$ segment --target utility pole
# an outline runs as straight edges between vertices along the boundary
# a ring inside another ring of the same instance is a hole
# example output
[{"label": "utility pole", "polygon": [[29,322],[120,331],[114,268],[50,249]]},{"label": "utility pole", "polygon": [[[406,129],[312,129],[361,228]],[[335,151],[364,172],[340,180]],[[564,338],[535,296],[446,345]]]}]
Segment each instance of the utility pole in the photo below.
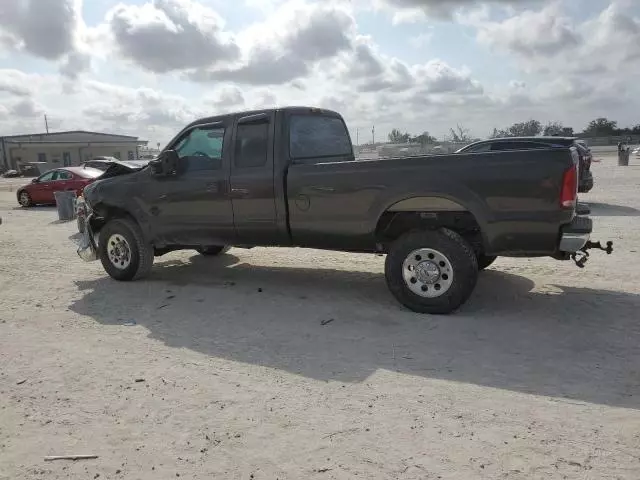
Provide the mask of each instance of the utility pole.
[{"label": "utility pole", "polygon": [[356,146],[359,146],[359,128],[357,128],[356,131]]},{"label": "utility pole", "polygon": [[45,113],[44,117],[46,132],[48,134],[49,134],[49,130],[47,116]]},{"label": "utility pole", "polygon": [[372,145],[375,145],[375,124],[372,128]]}]

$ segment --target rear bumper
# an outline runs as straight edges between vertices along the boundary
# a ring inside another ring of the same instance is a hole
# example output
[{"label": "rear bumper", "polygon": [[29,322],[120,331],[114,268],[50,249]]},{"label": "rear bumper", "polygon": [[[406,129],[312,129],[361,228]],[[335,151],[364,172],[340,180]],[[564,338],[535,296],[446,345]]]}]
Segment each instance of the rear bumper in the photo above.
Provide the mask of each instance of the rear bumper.
[{"label": "rear bumper", "polygon": [[559,251],[565,253],[574,253],[579,251],[586,245],[590,238],[593,227],[592,219],[582,216],[576,216],[571,223],[562,227],[560,240],[558,248]]}]

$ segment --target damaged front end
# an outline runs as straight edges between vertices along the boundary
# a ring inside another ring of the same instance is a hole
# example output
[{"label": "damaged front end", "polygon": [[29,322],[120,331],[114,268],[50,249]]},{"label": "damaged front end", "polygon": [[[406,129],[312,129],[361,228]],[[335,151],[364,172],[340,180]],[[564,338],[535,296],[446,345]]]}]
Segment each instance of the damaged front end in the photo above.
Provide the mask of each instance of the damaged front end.
[{"label": "damaged front end", "polygon": [[77,254],[86,262],[96,261],[98,258],[98,249],[91,226],[91,219],[92,215],[89,215],[86,219],[83,230],[80,232],[80,236],[77,242]]}]

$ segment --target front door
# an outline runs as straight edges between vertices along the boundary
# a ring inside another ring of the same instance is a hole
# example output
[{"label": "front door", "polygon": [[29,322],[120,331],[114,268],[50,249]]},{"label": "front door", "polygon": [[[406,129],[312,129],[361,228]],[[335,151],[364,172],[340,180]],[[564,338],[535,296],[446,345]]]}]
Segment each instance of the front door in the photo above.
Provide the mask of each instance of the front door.
[{"label": "front door", "polygon": [[143,194],[148,197],[151,229],[156,240],[166,245],[197,246],[226,245],[234,243],[233,215],[229,193],[229,156],[227,145],[231,144],[231,126],[219,122],[214,124],[199,125],[185,132],[169,148],[175,150],[180,160],[176,174],[167,176],[151,176],[149,168],[148,192]]},{"label": "front door", "polygon": [[273,158],[274,112],[248,116],[238,119],[235,134],[230,183],[235,226],[238,243],[264,245],[277,243],[278,233],[276,219],[276,208],[274,190],[274,163]]},{"label": "front door", "polygon": [[29,191],[33,204],[46,203],[53,203],[53,191],[52,186],[54,175],[57,171],[52,170],[38,177],[37,181]]},{"label": "front door", "polygon": [[66,167],[71,166],[71,157],[70,152],[63,152],[63,166]]}]

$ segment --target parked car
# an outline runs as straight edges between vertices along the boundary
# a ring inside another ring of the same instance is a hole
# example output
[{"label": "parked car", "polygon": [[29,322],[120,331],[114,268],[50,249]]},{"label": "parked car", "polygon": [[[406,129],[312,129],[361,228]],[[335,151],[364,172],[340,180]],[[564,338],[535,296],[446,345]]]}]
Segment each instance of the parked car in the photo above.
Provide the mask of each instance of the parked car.
[{"label": "parked car", "polygon": [[563,261],[573,258],[580,267],[586,261],[592,227],[591,218],[577,214],[578,154],[569,141],[534,149],[513,147],[497,152],[404,157],[355,161],[348,130],[340,114],[327,110],[299,106],[230,114],[201,119],[185,127],[146,169],[109,169],[100,180],[85,188],[84,197],[88,215],[77,253],[86,261],[100,259],[106,272],[117,281],[140,279],[150,272],[155,257],[174,250],[194,249],[206,256],[219,255],[230,246],[292,246],[332,250],[386,254],[385,275],[389,289],[399,302],[415,312],[443,314],[454,311],[468,299],[475,287],[479,272],[500,256],[527,257],[549,256]]},{"label": "parked car", "polygon": [[635,148],[632,152],[635,155],[639,157],[640,157],[640,147]]},{"label": "parked car", "polygon": [[587,193],[594,187],[594,180],[591,170],[592,156],[590,150],[584,142],[573,137],[565,137],[551,136],[549,137],[519,137],[497,138],[479,141],[466,146],[458,150],[456,153],[476,153],[506,151],[538,149],[559,148],[574,147],[579,155],[579,182],[578,191],[581,193]]},{"label": "parked car", "polygon": [[18,170],[12,169],[10,169],[6,171],[1,175],[5,178],[15,178],[20,177],[20,173]]},{"label": "parked car", "polygon": [[82,192],[84,188],[104,173],[99,170],[91,168],[73,167],[65,167],[48,171],[38,177],[33,179],[31,183],[20,188],[17,192],[17,198],[20,205],[24,207],[29,207],[39,204],[55,204],[54,192],[59,191],[75,191],[78,195]]}]

